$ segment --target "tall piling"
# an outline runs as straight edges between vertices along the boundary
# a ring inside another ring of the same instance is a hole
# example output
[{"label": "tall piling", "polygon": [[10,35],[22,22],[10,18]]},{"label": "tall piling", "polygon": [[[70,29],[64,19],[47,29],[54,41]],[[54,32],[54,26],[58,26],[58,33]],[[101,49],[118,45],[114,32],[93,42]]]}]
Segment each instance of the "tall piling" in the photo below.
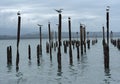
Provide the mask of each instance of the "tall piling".
[{"label": "tall piling", "polygon": [[49,34],[49,44],[50,48],[49,46],[50,52],[50,60],[52,60],[52,48],[51,37],[51,33],[50,22],[48,22],[48,26]]},{"label": "tall piling", "polygon": [[106,21],[107,33],[107,43],[109,46],[109,6],[107,6],[106,13]]},{"label": "tall piling", "polygon": [[72,43],[71,40],[71,19],[72,18],[68,17],[68,21],[69,33],[69,57],[70,65],[74,64],[73,63],[72,51],[71,44]]},{"label": "tall piling", "polygon": [[18,17],[18,23],[17,36],[17,50],[16,63],[16,71],[20,70],[19,69],[19,47],[20,37],[20,33],[21,23],[21,19],[20,12],[17,13]]},{"label": "tall piling", "polygon": [[62,67],[61,66],[61,34],[62,22],[62,16],[60,12],[59,15],[59,22],[58,35],[58,43],[59,41],[58,45],[58,49],[57,58],[58,64],[58,68],[60,71]]},{"label": "tall piling", "polygon": [[80,26],[80,40],[81,46],[80,44],[81,48],[81,56],[83,53],[83,27],[81,23]]},{"label": "tall piling", "polygon": [[39,46],[40,50],[39,48],[40,52],[39,54],[42,55],[42,34],[41,29],[43,25],[38,24],[39,28],[39,33],[40,31],[39,35],[40,33],[39,37],[40,35],[40,48]]}]

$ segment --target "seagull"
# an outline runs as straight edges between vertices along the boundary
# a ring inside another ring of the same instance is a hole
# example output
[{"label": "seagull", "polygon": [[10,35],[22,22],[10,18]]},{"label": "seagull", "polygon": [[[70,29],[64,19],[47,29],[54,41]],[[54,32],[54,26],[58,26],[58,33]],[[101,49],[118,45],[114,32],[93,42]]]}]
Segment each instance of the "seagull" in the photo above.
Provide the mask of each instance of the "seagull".
[{"label": "seagull", "polygon": [[17,15],[20,15],[20,11],[19,12],[18,10]]},{"label": "seagull", "polygon": [[56,11],[59,13],[61,13],[63,9],[56,10],[55,8],[55,12]]},{"label": "seagull", "polygon": [[44,25],[36,24],[39,26],[43,26]]}]

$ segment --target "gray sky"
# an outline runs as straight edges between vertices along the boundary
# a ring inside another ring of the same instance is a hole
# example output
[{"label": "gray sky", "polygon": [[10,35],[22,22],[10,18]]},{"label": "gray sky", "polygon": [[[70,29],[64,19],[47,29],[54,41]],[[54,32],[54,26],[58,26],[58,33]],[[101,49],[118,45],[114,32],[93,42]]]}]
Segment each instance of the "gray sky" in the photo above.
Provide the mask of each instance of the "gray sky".
[{"label": "gray sky", "polygon": [[33,33],[38,31],[38,27],[37,25],[38,23],[43,25],[42,31],[46,31],[48,30],[47,25],[49,20],[51,22],[51,26],[52,30],[57,31],[57,25],[56,25],[58,22],[58,13],[53,10],[62,8],[64,9],[62,13],[62,31],[68,31],[68,19],[69,15],[71,17],[72,25],[72,31],[77,32],[75,31],[79,31],[79,27],[80,23],[82,23],[86,25],[87,31],[102,31],[102,28],[103,24],[106,28],[106,6],[110,5],[110,30],[111,30],[115,31],[113,32],[120,31],[119,25],[120,19],[120,10],[119,12],[120,4],[120,0],[1,0],[0,5],[0,35],[6,35],[4,34],[10,35],[16,35],[17,29],[17,12],[20,11],[21,11],[22,22],[21,33],[22,34],[29,33]]}]

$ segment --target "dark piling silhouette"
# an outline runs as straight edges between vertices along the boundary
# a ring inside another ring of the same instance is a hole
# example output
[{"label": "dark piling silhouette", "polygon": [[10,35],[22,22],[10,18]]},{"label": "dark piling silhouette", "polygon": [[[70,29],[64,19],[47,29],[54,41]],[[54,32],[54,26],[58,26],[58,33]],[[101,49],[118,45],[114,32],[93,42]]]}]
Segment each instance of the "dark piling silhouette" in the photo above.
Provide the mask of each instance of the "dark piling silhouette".
[{"label": "dark piling silhouette", "polygon": [[83,27],[81,23],[80,26],[80,40],[81,46],[80,44],[81,48],[81,55],[83,55]]},{"label": "dark piling silhouette", "polygon": [[103,27],[103,39],[102,43],[103,41],[103,47],[105,44],[105,34],[104,25]]},{"label": "dark piling silhouette", "polygon": [[39,67],[40,64],[40,45],[38,43],[37,48],[37,63]]},{"label": "dark piling silhouette", "polygon": [[109,47],[106,43],[104,46],[104,66],[105,68],[109,68]]},{"label": "dark piling silhouette", "polygon": [[79,55],[79,49],[80,43],[77,39],[76,43],[77,53],[77,58],[79,61],[80,56]]},{"label": "dark piling silhouette", "polygon": [[58,30],[58,51],[57,56],[58,66],[58,70],[62,71],[61,70],[62,66],[61,65],[61,34],[62,22],[62,17],[61,13],[63,9],[59,9],[61,10],[56,10],[59,14],[59,22],[58,27],[59,25]]},{"label": "dark piling silhouette", "polygon": [[90,41],[89,36],[89,32],[87,32],[87,48],[90,49]]},{"label": "dark piling silhouette", "polygon": [[29,44],[28,47],[28,59],[31,60],[31,48]]},{"label": "dark piling silhouette", "polygon": [[69,57],[70,65],[74,64],[73,63],[72,51],[71,44],[72,43],[71,38],[71,19],[72,18],[68,17],[68,21],[69,33]]},{"label": "dark piling silhouette", "polygon": [[83,33],[84,36],[84,40],[83,38],[84,44],[84,51],[86,54],[86,30],[85,25],[83,29],[84,35]]},{"label": "dark piling silhouette", "polygon": [[12,65],[12,48],[13,47],[9,46],[7,48],[7,65]]},{"label": "dark piling silhouette", "polygon": [[107,6],[106,13],[106,21],[107,33],[107,43],[109,46],[109,8],[111,7]]},{"label": "dark piling silhouette", "polygon": [[48,24],[49,36],[49,47],[50,51],[49,49],[50,53],[50,60],[52,60],[52,46],[51,33],[50,22]]},{"label": "dark piling silhouette", "polygon": [[68,41],[63,41],[64,51],[65,54],[67,54],[67,49]]},{"label": "dark piling silhouette", "polygon": [[39,54],[42,55],[42,34],[41,29],[43,25],[39,25],[38,23],[40,35],[40,48],[39,46],[40,50],[39,48],[40,52]]},{"label": "dark piling silhouette", "polygon": [[106,42],[103,46],[104,50],[104,67],[108,69],[109,69],[109,6],[107,6],[106,13],[106,20],[107,32],[107,44]]},{"label": "dark piling silhouette", "polygon": [[49,44],[50,43],[46,42],[46,53],[49,53]]},{"label": "dark piling silhouette", "polygon": [[111,42],[113,39],[113,32],[111,30],[110,35]]},{"label": "dark piling silhouette", "polygon": [[19,47],[20,37],[20,33],[21,23],[21,19],[20,12],[17,13],[18,17],[18,23],[17,36],[17,50],[16,63],[16,71],[20,70],[19,69]]}]

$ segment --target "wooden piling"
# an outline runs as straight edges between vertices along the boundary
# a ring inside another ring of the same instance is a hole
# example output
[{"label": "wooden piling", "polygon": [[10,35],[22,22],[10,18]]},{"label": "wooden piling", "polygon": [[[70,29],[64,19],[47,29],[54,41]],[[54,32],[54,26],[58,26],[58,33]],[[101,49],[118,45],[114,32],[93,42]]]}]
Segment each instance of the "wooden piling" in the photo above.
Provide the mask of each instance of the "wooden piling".
[{"label": "wooden piling", "polygon": [[107,45],[109,45],[109,6],[107,6],[106,13],[106,21],[107,33]]},{"label": "wooden piling", "polygon": [[21,19],[20,12],[16,13],[18,14],[18,24],[17,37],[17,50],[16,63],[16,71],[20,70],[19,69],[19,47],[20,37],[20,33],[21,23]]},{"label": "wooden piling", "polygon": [[49,44],[50,43],[46,42],[46,53],[49,53]]},{"label": "wooden piling", "polygon": [[86,28],[85,27],[83,28],[84,34],[84,51],[86,54]]},{"label": "wooden piling", "polygon": [[12,48],[13,47],[9,46],[7,48],[7,65],[12,65]]},{"label": "wooden piling", "polygon": [[109,47],[106,43],[104,46],[104,66],[105,68],[109,68]]},{"label": "wooden piling", "polygon": [[83,27],[81,23],[80,26],[80,36],[81,48],[81,54],[83,54]]},{"label": "wooden piling", "polygon": [[79,58],[79,45],[80,45],[79,41],[76,41],[76,45],[77,51],[77,58],[79,61],[80,56]]},{"label": "wooden piling", "polygon": [[40,63],[40,54],[39,56],[40,51],[39,48],[40,50],[40,45],[37,45],[37,63],[39,67]]},{"label": "wooden piling", "polygon": [[57,58],[58,64],[58,69],[60,69],[60,71],[62,67],[61,66],[61,31],[62,25],[61,27],[62,23],[62,16],[60,12],[59,15],[59,22],[58,35],[58,43],[59,41],[58,48]]},{"label": "wooden piling", "polygon": [[28,47],[28,59],[31,60],[31,48],[29,44]]},{"label": "wooden piling", "polygon": [[105,34],[104,25],[103,28],[103,47],[105,44]]},{"label": "wooden piling", "polygon": [[50,52],[50,60],[52,60],[52,47],[51,36],[51,32],[50,25],[50,21],[48,24],[49,36],[49,44],[50,48],[49,46]]},{"label": "wooden piling", "polygon": [[68,21],[69,33],[69,57],[70,65],[74,64],[73,63],[72,51],[71,44],[72,43],[71,38],[71,23],[70,19],[72,18],[68,17]]}]

